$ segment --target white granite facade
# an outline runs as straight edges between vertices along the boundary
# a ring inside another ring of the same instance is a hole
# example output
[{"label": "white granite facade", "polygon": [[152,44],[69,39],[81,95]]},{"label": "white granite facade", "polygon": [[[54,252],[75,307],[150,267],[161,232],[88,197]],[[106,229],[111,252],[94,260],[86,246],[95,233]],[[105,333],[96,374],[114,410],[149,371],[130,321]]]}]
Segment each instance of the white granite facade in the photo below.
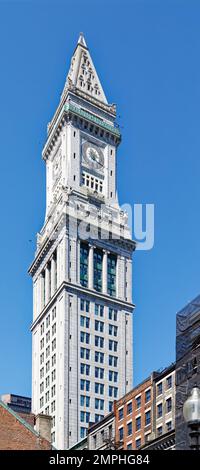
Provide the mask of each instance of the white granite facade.
[{"label": "white granite facade", "polygon": [[[33,337],[32,410],[35,414],[42,412],[53,415],[52,434],[53,445],[60,449],[66,449],[85,436],[89,421],[93,423],[110,412],[113,401],[126,393],[132,386],[132,296],[132,254],[136,245],[131,239],[126,215],[118,205],[116,186],[116,153],[120,138],[119,130],[115,126],[115,107],[107,102],[92,62],[85,41],[81,35],[72,60],[74,69],[69,73],[60,103],[52,120],[48,127],[48,137],[43,152],[47,171],[46,188],[46,213],[44,225],[37,237],[37,248],[34,260],[29,271],[33,279],[33,316],[32,333]],[[84,79],[85,89],[78,78],[80,71],[88,74]],[[86,251],[83,267],[83,247]]]}]

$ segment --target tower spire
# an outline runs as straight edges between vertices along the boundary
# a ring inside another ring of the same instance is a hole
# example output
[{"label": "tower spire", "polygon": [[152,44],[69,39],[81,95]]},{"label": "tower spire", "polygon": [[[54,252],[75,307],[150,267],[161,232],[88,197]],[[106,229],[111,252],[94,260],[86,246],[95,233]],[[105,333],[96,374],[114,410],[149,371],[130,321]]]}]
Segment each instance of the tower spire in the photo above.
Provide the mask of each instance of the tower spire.
[{"label": "tower spire", "polygon": [[86,48],[87,48],[87,46],[84,36],[83,32],[80,32],[79,38],[78,41],[77,45],[78,44]]},{"label": "tower spire", "polygon": [[67,77],[66,84],[67,88],[70,85],[79,90],[105,104],[108,104],[107,100],[97,73],[84,37],[83,33],[81,32],[74,52],[71,61],[71,65]]}]

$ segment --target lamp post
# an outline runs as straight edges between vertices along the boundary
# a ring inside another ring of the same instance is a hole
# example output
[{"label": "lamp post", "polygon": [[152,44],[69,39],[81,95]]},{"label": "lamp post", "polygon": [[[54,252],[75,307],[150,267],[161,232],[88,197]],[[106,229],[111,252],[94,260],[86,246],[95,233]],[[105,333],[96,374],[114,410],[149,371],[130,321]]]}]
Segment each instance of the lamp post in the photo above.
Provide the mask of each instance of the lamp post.
[{"label": "lamp post", "polygon": [[200,450],[200,389],[195,385],[191,391],[190,395],[185,402],[183,406],[183,415],[186,422],[188,426],[190,439],[190,448],[193,450]]}]

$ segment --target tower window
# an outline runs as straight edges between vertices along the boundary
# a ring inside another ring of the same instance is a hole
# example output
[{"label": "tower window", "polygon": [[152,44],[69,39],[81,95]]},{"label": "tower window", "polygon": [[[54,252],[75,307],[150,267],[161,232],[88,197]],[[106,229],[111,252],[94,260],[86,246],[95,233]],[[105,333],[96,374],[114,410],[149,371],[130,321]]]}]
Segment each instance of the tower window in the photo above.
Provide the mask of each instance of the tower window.
[{"label": "tower window", "polygon": [[75,137],[76,136],[76,132],[75,130],[73,136]]},{"label": "tower window", "polygon": [[113,194],[113,193],[111,191],[110,196],[111,198]]},{"label": "tower window", "polygon": [[116,256],[111,254],[108,255],[107,266],[107,290],[109,295],[114,296],[116,295]]},{"label": "tower window", "polygon": [[81,285],[87,287],[88,285],[88,256],[89,252],[88,247],[86,244],[81,243],[80,250],[80,281]]},{"label": "tower window", "polygon": [[111,177],[113,173],[111,169],[110,174]]},{"label": "tower window", "polygon": [[102,292],[102,268],[103,254],[101,250],[95,249],[94,252],[94,289],[100,292],[101,290]]},{"label": "tower window", "polygon": [[76,157],[76,153],[74,153],[74,160]]},{"label": "tower window", "polygon": [[76,180],[76,176],[74,174],[73,180],[75,181]]}]

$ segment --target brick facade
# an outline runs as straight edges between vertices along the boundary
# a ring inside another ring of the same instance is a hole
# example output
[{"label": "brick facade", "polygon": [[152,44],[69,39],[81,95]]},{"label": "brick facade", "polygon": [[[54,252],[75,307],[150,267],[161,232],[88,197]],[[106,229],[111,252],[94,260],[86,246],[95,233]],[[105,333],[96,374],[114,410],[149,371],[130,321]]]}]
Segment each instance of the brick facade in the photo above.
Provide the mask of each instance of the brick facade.
[{"label": "brick facade", "polygon": [[[152,433],[152,401],[153,397],[152,388],[152,378],[150,377],[140,384],[119,400],[115,404],[116,433],[116,444],[121,442],[121,446],[124,449],[132,448],[133,449],[141,447],[145,442],[147,435]],[[151,419],[147,425],[145,421],[145,416],[148,411]]]},{"label": "brick facade", "polygon": [[[4,404],[0,401],[0,450],[51,450],[51,444],[47,440],[43,438],[37,433],[35,431],[31,425],[29,424],[12,410],[11,410]],[[31,422],[32,418],[29,416]]]}]

